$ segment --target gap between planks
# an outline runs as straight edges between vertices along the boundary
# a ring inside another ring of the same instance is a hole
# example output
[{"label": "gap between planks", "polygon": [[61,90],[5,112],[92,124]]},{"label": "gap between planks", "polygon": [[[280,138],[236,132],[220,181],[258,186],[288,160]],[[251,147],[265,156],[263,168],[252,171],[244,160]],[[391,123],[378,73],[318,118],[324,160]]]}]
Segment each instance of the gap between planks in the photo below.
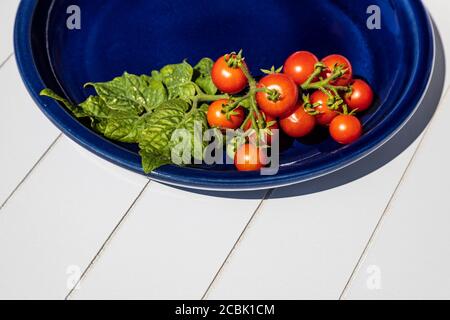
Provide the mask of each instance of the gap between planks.
[{"label": "gap between planks", "polygon": [[111,241],[114,235],[128,216],[132,211],[145,191],[152,181],[149,179],[141,190],[137,195],[124,214],[108,236],[101,246],[80,277],[73,287],[68,293],[65,298],[65,300],[69,300],[72,295],[76,290],[79,285],[86,277],[86,276],[91,269],[95,263],[100,257],[102,253],[107,247],[107,246]]},{"label": "gap between planks", "polygon": [[25,182],[30,176],[32,173],[39,165],[53,148],[60,139],[62,137],[62,133],[59,133],[58,135],[47,148],[44,152],[36,162],[12,191],[5,200],[0,206],[0,213],[2,212],[1,211],[6,205],[9,201]]},{"label": "gap between planks", "polygon": [[439,109],[443,108],[444,104],[450,96],[450,87],[446,89],[446,90],[430,122],[424,132],[419,142],[417,147],[414,152],[403,173],[386,206],[364,248],[356,264],[353,269],[351,274],[346,283],[339,297],[339,300],[344,300],[347,293],[351,286],[351,285],[355,278],[357,272],[360,268],[364,260],[367,256],[369,251],[372,246],[377,235],[380,231],[384,221],[388,214],[392,204],[396,197],[398,192],[415,160],[417,155],[420,150],[425,138],[433,123],[438,113]]},{"label": "gap between planks", "polygon": [[0,63],[0,70],[5,64],[6,66],[6,64],[11,58],[14,54],[15,53],[10,53],[4,61]]},{"label": "gap between planks", "polygon": [[276,189],[276,188],[272,189],[269,189],[264,195],[261,200],[239,236],[233,246],[229,252],[210,283],[202,296],[201,300],[205,300],[208,295],[214,284],[217,280],[222,272],[226,264],[242,240],[246,232],[260,210],[262,208],[264,201],[268,199]]},{"label": "gap between planks", "polygon": [[[434,116],[418,145],[394,191],[389,200],[383,212],[355,266],[346,284],[338,299],[343,299],[356,275],[357,270],[359,269],[371,246],[379,230],[400,187],[403,182],[406,175],[412,165],[417,154],[429,129],[433,122]],[[269,198],[275,189],[269,189],[266,193],[252,215],[228,254],[203,295],[201,299],[205,299],[231,256],[243,238],[250,225],[260,210],[265,200]],[[69,299],[76,287],[83,279],[98,258],[122,223],[134,207],[152,180],[149,180],[145,185],[124,215],[112,231],[90,263],[83,273],[76,285],[70,290],[65,299]],[[54,140],[24,177],[1,205],[0,212],[4,207],[42,161],[56,144],[62,136],[61,132]],[[10,53],[6,59],[0,65],[0,69],[5,66],[15,53]],[[450,93],[448,88],[438,109],[441,108],[442,103]]]}]

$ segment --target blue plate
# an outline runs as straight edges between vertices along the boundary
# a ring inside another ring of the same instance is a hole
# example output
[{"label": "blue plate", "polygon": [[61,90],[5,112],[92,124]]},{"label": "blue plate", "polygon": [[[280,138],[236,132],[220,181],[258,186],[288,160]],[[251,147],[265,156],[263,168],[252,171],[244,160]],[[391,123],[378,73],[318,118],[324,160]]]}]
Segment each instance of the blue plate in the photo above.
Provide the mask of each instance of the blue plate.
[{"label": "blue plate", "polygon": [[[281,154],[281,169],[277,176],[263,176],[253,173],[238,173],[231,166],[191,167],[164,166],[150,175],[154,179],[171,184],[202,189],[229,190],[259,189],[292,184],[321,176],[342,168],[366,156],[391,138],[414,113],[427,88],[434,62],[434,37],[430,20],[420,0],[265,0],[261,1],[247,0],[173,0],[169,1],[149,0],[126,1],[122,0],[22,0],[17,16],[15,31],[16,56],[23,79],[38,105],[51,121],[68,136],[92,152],[123,167],[142,173],[141,163],[136,146],[115,143],[102,138],[76,119],[57,103],[39,96],[39,92],[47,86],[76,103],[85,100],[90,93],[83,88],[83,84],[90,81],[106,81],[126,71],[133,73],[147,73],[164,65],[181,61],[186,58],[193,63],[205,56],[216,58],[224,53],[242,48],[254,74],[259,75],[259,69],[282,65],[288,55],[297,50],[309,50],[321,57],[337,52],[348,57],[353,63],[355,74],[370,82],[378,96],[376,106],[362,117],[366,134],[357,142],[348,146],[340,146],[319,130],[310,140],[286,141]],[[81,30],[70,30],[65,26],[69,16],[67,8],[76,4],[81,10]],[[367,7],[377,5],[381,11],[381,29],[370,30],[367,26]]]}]

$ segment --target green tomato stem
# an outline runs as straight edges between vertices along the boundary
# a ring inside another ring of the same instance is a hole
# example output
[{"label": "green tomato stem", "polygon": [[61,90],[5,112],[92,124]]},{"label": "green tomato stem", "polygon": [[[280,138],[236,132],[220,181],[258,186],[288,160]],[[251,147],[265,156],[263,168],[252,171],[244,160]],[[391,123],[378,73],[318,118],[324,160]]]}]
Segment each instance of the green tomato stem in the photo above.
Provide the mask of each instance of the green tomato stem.
[{"label": "green tomato stem", "polygon": [[329,99],[328,104],[331,104],[330,108],[333,110],[338,110],[341,106],[345,109],[347,108],[342,97],[339,92],[349,92],[350,88],[346,86],[340,86],[332,85],[331,83],[336,80],[342,77],[348,70],[341,68],[336,68],[331,76],[327,78],[313,83],[312,81],[321,74],[324,69],[324,65],[318,65],[316,68],[314,73],[309,77],[307,81],[300,86],[302,90],[319,90],[326,94]]},{"label": "green tomato stem", "polygon": [[239,98],[226,108],[225,111],[228,112],[235,109],[244,101],[250,98],[251,98],[251,96],[249,92],[248,94],[244,96]]},{"label": "green tomato stem", "polygon": [[225,99],[229,99],[229,96],[227,95],[212,95],[200,94],[198,95],[193,97],[192,100],[192,107],[190,112],[194,112],[197,110],[199,101],[200,102],[211,102],[220,100]]},{"label": "green tomato stem", "polygon": [[199,95],[194,98],[195,100],[196,98],[197,102],[211,102],[220,100],[224,99],[228,99],[230,98],[229,95],[223,94],[225,95],[209,95],[203,94],[205,95]]},{"label": "green tomato stem", "polygon": [[248,122],[252,117],[251,118],[251,113],[249,113],[246,118],[242,124],[240,128],[241,130],[245,130],[244,129],[246,126]]},{"label": "green tomato stem", "polygon": [[316,78],[322,73],[323,69],[323,67],[319,66],[315,68],[315,70],[309,77],[301,86],[302,89],[304,90],[308,90],[309,87],[315,78]]},{"label": "green tomato stem", "polygon": [[257,130],[257,133],[259,133],[259,130],[263,129],[263,127],[259,120],[257,122],[255,118],[260,119],[264,119],[262,116],[260,111],[257,106],[256,98],[256,94],[257,92],[261,92],[261,88],[257,88],[257,83],[253,76],[251,74],[246,64],[242,63],[240,67],[245,76],[247,77],[249,84],[250,89],[248,94],[251,100],[250,107],[250,114],[252,121],[252,125],[253,129]]}]

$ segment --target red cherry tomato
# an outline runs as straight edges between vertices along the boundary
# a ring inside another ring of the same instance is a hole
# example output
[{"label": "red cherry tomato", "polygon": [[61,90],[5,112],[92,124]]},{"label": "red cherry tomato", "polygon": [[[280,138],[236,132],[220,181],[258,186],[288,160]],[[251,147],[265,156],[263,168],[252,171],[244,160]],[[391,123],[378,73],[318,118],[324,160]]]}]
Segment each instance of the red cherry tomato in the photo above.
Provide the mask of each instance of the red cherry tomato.
[{"label": "red cherry tomato", "polygon": [[211,127],[216,127],[222,129],[236,129],[240,127],[244,120],[245,116],[245,110],[241,107],[236,108],[234,111],[236,114],[230,116],[228,120],[224,107],[228,104],[229,100],[219,100],[214,102],[209,106],[207,114],[207,118],[208,122]]},{"label": "red cherry tomato", "polygon": [[[279,127],[278,123],[274,117],[269,116],[265,115],[262,111],[262,116],[264,117],[266,124],[273,122],[273,124],[268,127],[272,133],[272,130],[279,129]],[[263,138],[263,142],[265,142],[270,145],[272,142],[272,135],[268,134],[264,137]],[[244,127],[244,131],[247,131],[252,128],[252,120],[250,119],[246,124]],[[255,142],[256,138],[256,133],[250,137],[250,141],[251,141]]]},{"label": "red cherry tomato", "polygon": [[233,68],[229,66],[227,62],[229,57],[228,55],[219,58],[214,64],[211,73],[212,80],[216,87],[221,91],[225,93],[231,94],[235,94],[240,92],[246,88],[248,84],[248,80],[242,70],[238,67]]},{"label": "red cherry tomato", "polygon": [[280,125],[283,131],[289,136],[295,138],[299,138],[304,137],[313,131],[313,130],[316,125],[316,118],[305,111],[304,106],[299,104],[297,107],[296,111],[289,116],[280,120]]},{"label": "red cherry tomato", "polygon": [[267,162],[267,158],[263,151],[255,145],[251,144],[244,144],[236,152],[234,161],[236,168],[240,171],[255,171],[259,170],[264,167]]},{"label": "red cherry tomato", "polygon": [[353,71],[352,66],[349,60],[345,57],[341,55],[334,54],[324,58],[322,61],[327,67],[327,69],[324,73],[324,77],[328,78],[331,76],[336,66],[341,65],[344,69],[348,69],[346,73],[340,78],[332,82],[333,85],[342,86],[346,86],[351,82],[353,75]]},{"label": "red cherry tomato", "polygon": [[285,62],[283,72],[292,78],[297,85],[303,84],[310,76],[315,70],[315,66],[319,61],[315,55],[310,52],[306,51],[298,51],[291,55]]},{"label": "red cherry tomato", "polygon": [[259,106],[267,116],[278,117],[291,111],[295,108],[298,99],[299,91],[297,86],[293,80],[288,76],[284,74],[271,74],[261,79],[258,85],[259,88],[266,88],[271,90],[279,96],[275,99],[266,92],[258,92],[256,95],[256,99]]},{"label": "red cherry tomato", "polygon": [[351,85],[352,91],[350,94],[345,97],[345,101],[351,110],[357,109],[358,112],[363,112],[370,108],[372,104],[374,99],[374,95],[373,91],[369,85],[364,81],[359,79],[355,79],[357,80],[352,81]]},{"label": "red cherry tomato", "polygon": [[338,111],[330,110],[327,104],[328,99],[329,99],[328,95],[324,93],[321,91],[315,91],[311,96],[311,101],[312,105],[319,104],[316,108],[316,109],[319,113],[320,114],[316,115],[316,120],[319,125],[324,126],[328,126],[335,117],[339,115]]},{"label": "red cherry tomato", "polygon": [[360,120],[356,117],[352,115],[339,115],[331,122],[329,130],[332,137],[335,141],[341,144],[349,144],[354,142],[360,138],[362,134],[362,126]]}]

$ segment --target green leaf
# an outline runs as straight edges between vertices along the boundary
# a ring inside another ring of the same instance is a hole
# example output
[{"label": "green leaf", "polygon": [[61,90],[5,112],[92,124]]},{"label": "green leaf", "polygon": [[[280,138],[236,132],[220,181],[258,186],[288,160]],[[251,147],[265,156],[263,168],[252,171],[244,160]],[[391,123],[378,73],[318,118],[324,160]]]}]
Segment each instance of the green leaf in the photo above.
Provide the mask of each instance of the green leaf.
[{"label": "green leaf", "polygon": [[98,132],[102,134],[107,138],[122,142],[133,143],[137,142],[138,134],[139,136],[140,125],[142,122],[142,118],[130,112],[114,110],[109,108],[103,99],[98,96],[91,96],[84,102],[79,105],[87,115],[91,117],[92,121],[92,127]]},{"label": "green leaf", "polygon": [[157,78],[160,76],[163,82],[167,88],[169,93],[169,100],[176,99],[182,99],[188,102],[196,93],[196,89],[195,85],[192,81],[193,73],[193,68],[185,60],[184,63],[165,66],[159,73],[153,71],[152,76]]},{"label": "green leaf", "polygon": [[[192,157],[199,160],[203,160],[203,152],[206,144],[203,140],[203,132],[208,129],[207,119],[205,111],[207,104],[196,110],[192,110],[186,114],[189,105],[181,99],[177,100],[170,100],[162,104],[150,115],[144,116],[145,120],[141,127],[139,139],[139,146],[146,157],[155,157],[155,160],[142,159],[148,164],[143,164],[144,167],[157,168],[157,163],[172,163],[172,152],[175,152],[184,163],[189,163]],[[176,163],[181,165],[183,163]]]},{"label": "green leaf", "polygon": [[152,82],[151,87],[147,76],[145,77],[129,74],[125,72],[123,76],[116,78],[109,82],[97,83],[88,83],[84,86],[93,86],[99,95],[110,109],[128,112],[138,115],[142,113],[146,110],[152,110],[154,107],[154,101],[160,101],[165,100],[165,91],[161,84],[159,87],[157,82]]},{"label": "green leaf", "polygon": [[[203,152],[206,142],[203,141],[203,132],[208,129],[206,113],[208,105],[203,105],[188,112],[192,103],[192,98],[202,91],[207,94],[213,95],[218,91],[211,80],[212,59],[204,58],[194,68],[186,62],[166,66],[159,71],[153,71],[151,76],[143,75],[139,76],[126,73],[108,82],[85,84],[94,87],[98,95],[92,96],[77,106],[49,90],[43,90],[42,95],[48,96],[61,102],[77,117],[90,117],[93,129],[112,140],[129,143],[139,143],[143,168],[146,174],[163,165],[170,164],[177,161],[173,156],[179,149],[182,153],[182,160],[183,164],[191,163],[192,157],[199,160],[203,160]],[[176,141],[174,133],[182,133],[184,136],[181,144]]]},{"label": "green leaf", "polygon": [[102,99],[98,96],[90,96],[86,101],[82,102],[79,106],[87,116],[93,117],[96,118],[109,118],[111,115],[112,111],[106,104],[103,99]]},{"label": "green leaf", "polygon": [[[206,142],[203,141],[203,134],[208,128],[206,113],[202,110],[208,105],[204,105],[199,109],[191,112],[185,115],[184,119],[182,121],[177,127],[176,129],[186,129],[188,133],[189,131],[191,146],[189,147],[193,157],[198,160],[203,160],[203,151],[206,146]],[[173,140],[170,145],[173,146],[174,142]]]},{"label": "green leaf", "polygon": [[194,76],[195,82],[206,94],[213,95],[217,93],[218,89],[214,84],[211,77],[211,71],[213,67],[214,61],[209,58],[203,58],[194,68]]},{"label": "green leaf", "polygon": [[170,141],[173,132],[182,121],[189,106],[185,101],[178,99],[176,100],[171,100],[164,102],[150,114],[144,116],[142,127],[139,138],[139,147],[149,154],[156,154],[166,158],[166,159],[170,159]]},{"label": "green leaf", "polygon": [[137,143],[141,128],[142,119],[138,117],[131,117],[126,119],[120,118],[111,118],[107,120],[102,133],[108,138],[114,140],[122,142],[131,143]]},{"label": "green leaf", "polygon": [[51,98],[64,104],[64,106],[78,118],[87,117],[87,116],[83,110],[78,106],[74,105],[69,101],[67,99],[63,98],[50,89],[45,89],[40,92],[40,96],[45,96]]},{"label": "green leaf", "polygon": [[142,159],[142,166],[145,173],[148,174],[152,172],[154,170],[162,166],[167,165],[171,163],[170,159],[165,158],[165,157],[158,154],[155,154],[142,150],[139,152]]},{"label": "green leaf", "polygon": [[147,112],[151,112],[162,103],[168,100],[168,94],[166,89],[162,81],[153,78],[142,74],[141,78],[147,82],[148,88],[144,91],[144,95],[146,100],[145,108]]},{"label": "green leaf", "polygon": [[161,82],[163,82],[163,77],[159,71],[155,70],[151,72],[151,78]]},{"label": "green leaf", "polygon": [[130,110],[126,111],[111,109],[101,97],[97,96],[90,96],[86,101],[80,103],[79,107],[82,108],[84,113],[88,116],[93,118],[97,118],[101,119],[106,118],[127,119],[131,117],[138,118],[138,115]]}]

